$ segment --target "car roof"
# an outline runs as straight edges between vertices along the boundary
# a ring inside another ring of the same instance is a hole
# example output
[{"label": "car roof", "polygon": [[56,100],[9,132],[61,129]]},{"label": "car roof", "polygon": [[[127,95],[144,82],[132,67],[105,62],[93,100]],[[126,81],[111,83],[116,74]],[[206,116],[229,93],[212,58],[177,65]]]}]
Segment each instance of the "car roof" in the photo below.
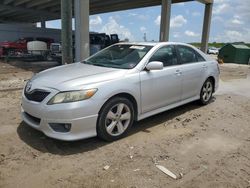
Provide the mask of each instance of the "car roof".
[{"label": "car roof", "polygon": [[152,46],[156,46],[165,45],[163,44],[168,45],[166,44],[171,45],[179,45],[192,46],[190,45],[185,43],[177,42],[122,42],[118,43],[115,44],[122,44],[126,45],[124,44],[131,45],[139,45]]}]

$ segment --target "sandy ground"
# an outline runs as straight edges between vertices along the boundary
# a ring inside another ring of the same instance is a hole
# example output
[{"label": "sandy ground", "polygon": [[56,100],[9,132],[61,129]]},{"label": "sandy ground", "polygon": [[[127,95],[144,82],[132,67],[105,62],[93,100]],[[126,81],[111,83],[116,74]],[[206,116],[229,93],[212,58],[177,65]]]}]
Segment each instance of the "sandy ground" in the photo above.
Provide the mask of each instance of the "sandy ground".
[{"label": "sandy ground", "polygon": [[[35,71],[31,66],[23,66],[17,63],[12,63],[13,66],[0,62],[0,187],[92,187],[127,187],[131,188],[172,187],[188,187],[192,188],[201,187],[239,187],[246,188],[250,186],[250,67],[230,64],[221,66],[221,79],[220,88],[209,105],[201,106],[195,102],[183,106],[146,119],[136,124],[127,138],[111,143],[107,143],[95,138],[74,142],[62,142],[48,138],[41,133],[25,125],[20,118],[20,98],[24,80],[28,79],[32,74],[45,68],[42,62]],[[182,173],[183,177],[177,180],[172,179],[157,169],[154,164],[156,162],[164,166],[176,174]],[[102,169],[106,165],[110,166],[108,170]]]}]

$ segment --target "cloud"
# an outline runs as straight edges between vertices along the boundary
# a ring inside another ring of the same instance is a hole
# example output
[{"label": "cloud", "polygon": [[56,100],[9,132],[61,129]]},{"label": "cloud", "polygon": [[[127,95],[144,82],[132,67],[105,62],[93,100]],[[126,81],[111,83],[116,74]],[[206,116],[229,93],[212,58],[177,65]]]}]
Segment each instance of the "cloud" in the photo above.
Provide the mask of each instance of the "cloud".
[{"label": "cloud", "polygon": [[250,18],[249,20],[250,14],[249,8],[250,6],[250,0],[242,0],[238,1],[226,0],[214,0],[214,8],[213,12],[214,16],[213,16],[212,20],[214,24],[220,24],[218,25],[214,25],[212,32],[217,33],[217,35],[212,35],[211,38],[216,41],[221,42],[235,42],[237,41],[250,42]]},{"label": "cloud", "polygon": [[182,2],[183,3],[177,3],[177,5],[182,6],[184,6],[186,4]]},{"label": "cloud", "polygon": [[179,32],[175,32],[173,35],[174,38],[179,38],[180,37],[180,33]]},{"label": "cloud", "polygon": [[96,16],[95,18],[90,19],[89,24],[90,22],[90,26],[102,25],[100,24],[102,24],[102,20],[100,16]]},{"label": "cloud", "polygon": [[144,33],[148,30],[143,26],[141,28],[140,26],[140,30],[143,34]]},{"label": "cloud", "polygon": [[114,33],[118,34],[119,38],[122,39],[128,38],[128,39],[133,41],[134,40],[134,36],[132,34],[130,30],[122,25],[119,24],[114,17],[110,16],[108,22],[101,28],[101,32],[103,32],[109,34],[114,34]]},{"label": "cloud", "polygon": [[130,13],[128,13],[128,16],[131,17],[135,17],[136,19],[143,20],[148,20],[149,18],[150,17],[146,14]]},{"label": "cloud", "polygon": [[232,24],[241,25],[245,23],[240,19],[240,16],[236,15],[234,15],[233,19],[231,21]]},{"label": "cloud", "polygon": [[182,15],[178,15],[174,17],[170,20],[170,27],[173,28],[177,28],[181,27],[188,22],[187,21]]},{"label": "cloud", "polygon": [[227,41],[231,42],[235,42],[239,41],[248,42],[250,41],[249,38],[246,37],[249,36],[250,32],[250,31],[241,31],[231,30],[227,30],[226,32],[225,30],[225,35],[224,35],[227,40]]},{"label": "cloud", "polygon": [[230,0],[214,0],[215,5],[216,4],[220,4],[228,2]]},{"label": "cloud", "polygon": [[199,34],[189,30],[186,30],[185,32],[185,36],[186,35],[190,37],[198,37],[201,35]]},{"label": "cloud", "polygon": [[236,10],[237,14],[243,18],[244,18],[250,22],[250,18],[249,20],[250,14],[249,8],[250,6],[250,1],[248,0],[240,0],[242,1],[237,1],[238,4],[236,6]]},{"label": "cloud", "polygon": [[250,41],[250,37],[249,39],[250,33],[250,29],[245,29],[240,31],[234,30],[226,30],[220,35],[218,35],[212,39],[218,42],[237,42],[242,41],[247,43],[247,42],[249,43]]},{"label": "cloud", "polygon": [[148,20],[149,18],[149,16],[147,15],[143,15],[141,14],[136,17],[140,20]]},{"label": "cloud", "polygon": [[194,12],[193,11],[192,16],[201,16],[201,13],[199,12]]},{"label": "cloud", "polygon": [[[181,27],[188,22],[187,21],[182,15],[177,15],[178,16],[174,16],[172,19],[171,17],[170,23],[170,27],[173,28],[177,28]],[[154,21],[156,25],[160,25],[161,21],[161,17],[160,15],[154,20],[156,21]]]},{"label": "cloud", "polygon": [[135,13],[129,13],[128,16],[137,16],[139,14]]},{"label": "cloud", "polygon": [[161,16],[160,15],[158,16],[157,17],[154,22],[155,22],[156,25],[160,25],[161,21]]},{"label": "cloud", "polygon": [[224,19],[222,17],[218,16],[215,16],[212,18],[212,22],[224,22]]},{"label": "cloud", "polygon": [[213,14],[217,15],[221,14],[225,14],[225,12],[226,12],[230,9],[230,5],[226,3],[222,3],[224,4],[220,4],[214,7],[213,12]]},{"label": "cloud", "polygon": [[237,41],[241,36],[242,38],[242,33],[241,33],[237,31],[231,31],[229,30],[225,32],[226,36],[232,41]]}]

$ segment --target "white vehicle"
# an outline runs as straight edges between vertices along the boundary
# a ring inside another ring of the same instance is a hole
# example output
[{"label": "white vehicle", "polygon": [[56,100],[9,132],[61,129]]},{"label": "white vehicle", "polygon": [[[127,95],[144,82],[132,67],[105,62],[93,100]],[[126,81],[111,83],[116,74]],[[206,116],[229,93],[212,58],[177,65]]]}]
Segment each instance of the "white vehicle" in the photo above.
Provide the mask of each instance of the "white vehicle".
[{"label": "white vehicle", "polygon": [[208,48],[208,52],[206,53],[211,54],[218,55],[219,53],[219,49],[214,47],[210,47],[212,48]]},{"label": "white vehicle", "polygon": [[21,112],[22,118],[27,124],[36,129],[41,131],[46,135],[50,137],[62,140],[75,140],[97,136],[105,140],[110,141],[116,140],[126,135],[134,121],[138,121],[156,114],[199,99],[202,104],[208,104],[217,88],[219,79],[219,72],[218,63],[193,46],[181,43],[162,42],[160,43],[119,43],[111,46],[80,62],[50,69],[37,74],[27,83],[22,95],[22,105]]}]

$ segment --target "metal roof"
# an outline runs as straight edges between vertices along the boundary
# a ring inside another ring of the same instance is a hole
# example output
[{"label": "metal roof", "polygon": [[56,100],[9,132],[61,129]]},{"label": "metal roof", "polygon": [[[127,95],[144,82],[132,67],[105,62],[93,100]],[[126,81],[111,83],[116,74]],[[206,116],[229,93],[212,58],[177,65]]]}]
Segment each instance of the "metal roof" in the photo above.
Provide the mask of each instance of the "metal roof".
[{"label": "metal roof", "polygon": [[[39,22],[43,20],[49,20],[60,19],[61,15],[60,14],[61,5],[60,7],[60,0],[0,0],[0,23],[23,22],[28,23],[32,23]],[[96,14],[124,10],[138,8],[161,5],[161,0],[90,0],[90,15]],[[178,3],[192,1],[194,0],[172,0],[173,3]],[[196,0],[203,3],[212,3],[214,0]]]},{"label": "metal roof", "polygon": [[247,45],[243,44],[231,44],[234,48],[241,49],[250,49]]}]

